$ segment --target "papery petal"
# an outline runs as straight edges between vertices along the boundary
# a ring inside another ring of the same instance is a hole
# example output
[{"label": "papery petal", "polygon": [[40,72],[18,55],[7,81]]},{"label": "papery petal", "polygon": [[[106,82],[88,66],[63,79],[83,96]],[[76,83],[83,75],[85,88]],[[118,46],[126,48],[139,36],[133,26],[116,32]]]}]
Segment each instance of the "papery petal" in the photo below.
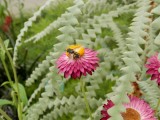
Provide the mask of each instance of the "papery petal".
[{"label": "papery petal", "polygon": [[147,69],[146,73],[151,75],[151,80],[156,80],[159,86],[159,78],[160,74],[158,70],[160,67],[160,60],[158,58],[158,53],[156,53],[156,54],[152,56],[147,60],[147,64],[145,66]]},{"label": "papery petal", "polygon": [[85,50],[84,55],[79,58],[76,59],[72,59],[68,57],[64,52],[56,62],[58,70],[59,68],[59,73],[64,73],[64,77],[67,78],[70,76],[74,79],[79,78],[83,75],[86,76],[88,72],[88,74],[92,75],[92,71],[93,73],[95,69],[96,71],[96,67],[98,67],[99,58],[97,56],[97,52],[94,51],[87,48],[85,48]]},{"label": "papery petal", "polygon": [[[154,110],[150,107],[148,103],[141,99],[133,96],[129,96],[130,101],[129,103],[125,103],[124,106],[126,109],[129,108],[131,108],[139,113],[141,120],[157,120],[156,116],[155,118],[154,115]],[[108,103],[103,105],[103,110],[101,111],[102,117],[100,120],[108,120],[110,117],[108,114],[107,110],[108,112],[108,108],[109,109],[113,106],[114,106],[113,102],[112,101],[108,101]]]},{"label": "papery petal", "polygon": [[153,69],[149,69],[145,72],[148,74],[155,74],[157,72]]},{"label": "papery petal", "polygon": [[154,74],[151,76],[151,80],[155,80],[157,78],[157,74]]}]

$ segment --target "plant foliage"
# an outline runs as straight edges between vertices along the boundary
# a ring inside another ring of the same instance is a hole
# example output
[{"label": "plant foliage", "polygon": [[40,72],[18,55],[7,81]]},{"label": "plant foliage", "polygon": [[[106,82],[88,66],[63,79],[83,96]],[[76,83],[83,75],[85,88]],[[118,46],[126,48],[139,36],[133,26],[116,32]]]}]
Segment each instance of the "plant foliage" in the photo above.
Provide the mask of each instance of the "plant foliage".
[{"label": "plant foliage", "polygon": [[[43,57],[37,62],[36,66],[27,79],[25,84],[28,89],[35,84],[38,84],[37,88],[34,88],[33,92],[29,97],[28,101],[24,97],[26,104],[23,110],[24,115],[23,116],[25,120],[66,120],[70,119],[77,120],[90,120],[90,119],[86,111],[82,93],[81,92],[79,80],[66,79],[61,75],[59,75],[55,63],[57,59],[65,50],[68,45],[73,44],[81,44],[87,48],[91,48],[98,51],[98,56],[100,60],[99,66],[93,75],[80,78],[86,83],[86,93],[92,113],[93,118],[97,120],[101,118],[100,112],[104,103],[106,102],[106,99],[111,99],[115,105],[115,106],[108,110],[108,114],[112,117],[108,120],[122,120],[121,112],[126,111],[122,104],[129,102],[129,99],[127,95],[133,92],[132,82],[137,82],[144,93],[143,97],[150,105],[154,110],[160,98],[160,90],[157,84],[153,81],[147,80],[150,79],[146,74],[146,69],[145,67],[146,59],[156,52],[159,52],[160,38],[160,5],[158,1],[150,0],[136,0],[138,1],[130,0],[115,1],[99,0],[70,0],[68,4],[63,8],[65,8],[64,12],[59,14],[55,19],[50,21],[49,25],[43,26],[42,30],[30,36],[28,36],[30,30],[36,26],[37,18],[42,23],[41,19],[45,19],[45,15],[43,18],[43,11],[48,10],[49,6],[54,7],[51,12],[55,12],[58,8],[66,3],[62,0],[48,0],[38,11],[34,13],[32,17],[28,19],[28,21],[24,23],[24,28],[21,29],[16,41],[13,58],[14,64],[18,66],[18,62],[23,55],[19,52],[25,49],[23,48],[31,45],[38,49],[39,45],[43,46],[49,43],[50,45],[46,46],[47,51]],[[33,50],[28,53],[32,55],[32,61],[37,55]],[[157,117],[160,116],[160,110],[158,108]],[[10,101],[4,101],[4,104],[9,103],[10,105]],[[47,40],[46,37],[55,34]],[[28,65],[30,64],[30,59],[27,59]],[[48,12],[48,16],[50,16],[50,12]],[[39,51],[42,53],[45,51]]]}]

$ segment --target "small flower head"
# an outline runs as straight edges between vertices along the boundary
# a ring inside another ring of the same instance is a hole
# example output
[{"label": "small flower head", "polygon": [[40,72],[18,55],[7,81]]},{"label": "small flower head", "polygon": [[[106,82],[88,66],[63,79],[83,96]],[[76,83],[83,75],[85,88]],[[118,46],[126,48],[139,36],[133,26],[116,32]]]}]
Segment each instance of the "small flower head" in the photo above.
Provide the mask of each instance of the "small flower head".
[{"label": "small flower head", "polygon": [[11,24],[12,20],[13,19],[9,16],[6,16],[5,19],[4,24],[8,25],[9,26]]},{"label": "small flower head", "polygon": [[147,69],[148,69],[146,73],[151,75],[151,80],[156,80],[159,86],[160,84],[160,59],[158,59],[158,53],[156,53],[156,54],[152,56],[147,60],[147,64],[145,65]]},{"label": "small flower head", "polygon": [[86,76],[87,74],[87,73],[91,75],[94,70],[95,70],[98,65],[99,60],[97,56],[97,52],[94,51],[90,49],[84,47],[80,45],[70,45],[66,50],[66,52],[62,54],[58,60],[57,61],[57,66],[59,70],[59,73],[64,73],[64,77],[66,78],[70,76],[74,79],[79,78],[83,75]]},{"label": "small flower head", "polygon": [[5,32],[9,32],[11,23],[12,22],[12,18],[10,16],[6,16],[4,20],[4,22],[2,26],[1,27],[2,31]]},{"label": "small flower head", "polygon": [[[133,96],[129,96],[130,100],[130,102],[125,104],[124,105],[125,109],[126,107],[126,112],[121,113],[122,116],[124,120],[157,120],[154,116],[154,110],[152,110],[150,106],[145,101]],[[103,117],[102,116],[101,120],[108,120],[109,117],[110,119],[110,117],[107,112],[107,110],[113,106],[114,106],[112,101],[109,101],[108,104],[103,106],[103,111],[102,109],[101,113]],[[105,106],[109,106],[109,107],[105,107]],[[109,105],[110,103],[110,106]]]}]

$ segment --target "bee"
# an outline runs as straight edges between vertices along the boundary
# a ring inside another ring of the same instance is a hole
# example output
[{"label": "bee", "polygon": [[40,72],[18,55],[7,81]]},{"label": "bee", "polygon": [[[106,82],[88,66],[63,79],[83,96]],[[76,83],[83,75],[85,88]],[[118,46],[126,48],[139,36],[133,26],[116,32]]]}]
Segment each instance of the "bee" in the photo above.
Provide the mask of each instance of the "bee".
[{"label": "bee", "polygon": [[70,45],[66,50],[66,55],[71,58],[74,59],[80,58],[80,57],[84,55],[84,51],[85,51],[83,47],[80,45]]}]

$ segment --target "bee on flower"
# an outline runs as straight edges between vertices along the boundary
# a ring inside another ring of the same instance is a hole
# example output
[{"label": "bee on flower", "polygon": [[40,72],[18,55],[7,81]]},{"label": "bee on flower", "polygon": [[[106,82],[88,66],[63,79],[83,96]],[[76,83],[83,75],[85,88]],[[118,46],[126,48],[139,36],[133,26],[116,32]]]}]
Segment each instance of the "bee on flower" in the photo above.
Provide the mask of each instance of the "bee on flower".
[{"label": "bee on flower", "polygon": [[70,77],[74,79],[79,78],[83,75],[86,76],[88,74],[92,75],[92,74],[98,65],[99,59],[97,56],[97,52],[87,48],[82,47],[84,46],[78,45],[71,45],[66,48],[66,52],[63,53],[58,59],[56,63],[59,70],[59,73],[64,73],[64,77],[67,78],[70,76]]}]

